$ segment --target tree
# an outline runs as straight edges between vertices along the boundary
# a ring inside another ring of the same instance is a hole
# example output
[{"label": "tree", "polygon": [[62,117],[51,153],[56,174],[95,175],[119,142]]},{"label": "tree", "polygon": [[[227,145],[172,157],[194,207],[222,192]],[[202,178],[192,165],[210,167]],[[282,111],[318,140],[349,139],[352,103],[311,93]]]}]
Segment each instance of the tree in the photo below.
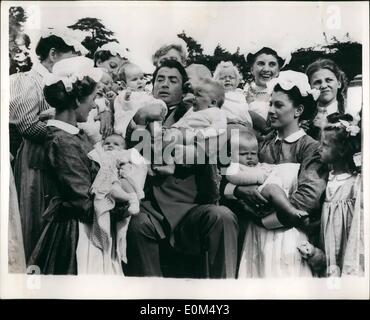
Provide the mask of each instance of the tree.
[{"label": "tree", "polygon": [[105,44],[109,42],[115,42],[119,43],[117,39],[113,38],[114,32],[108,29],[102,24],[100,19],[86,17],[88,18],[83,18],[78,20],[75,24],[68,26],[69,29],[76,30],[86,31],[90,32],[90,35],[86,36],[82,43],[89,51],[88,57],[93,58],[94,54],[98,48]]},{"label": "tree", "polygon": [[10,7],[9,12],[9,37],[14,40],[17,36],[19,32],[23,31],[23,25],[25,21],[26,23],[27,17],[23,8],[21,7]]},{"label": "tree", "polygon": [[342,42],[335,38],[332,38],[330,43],[322,46],[303,48],[299,49],[292,53],[292,58],[288,66],[284,67],[287,69],[303,72],[305,71],[309,64],[319,58],[327,58],[333,60],[345,73],[349,81],[353,79],[357,75],[362,73],[362,45],[352,41],[347,37],[346,41]]},{"label": "tree", "polygon": [[182,33],[176,35],[180,38],[185,41],[188,51],[188,64],[199,63],[199,62],[203,57],[204,59],[203,53],[203,49],[201,45],[191,37],[186,35],[185,31],[182,31]]},{"label": "tree", "polygon": [[27,18],[24,9],[21,7],[9,7],[9,50],[10,68],[9,73],[12,74],[18,72],[24,72],[30,70],[32,66],[32,63],[29,54],[30,39],[28,35],[23,32],[23,26]]}]

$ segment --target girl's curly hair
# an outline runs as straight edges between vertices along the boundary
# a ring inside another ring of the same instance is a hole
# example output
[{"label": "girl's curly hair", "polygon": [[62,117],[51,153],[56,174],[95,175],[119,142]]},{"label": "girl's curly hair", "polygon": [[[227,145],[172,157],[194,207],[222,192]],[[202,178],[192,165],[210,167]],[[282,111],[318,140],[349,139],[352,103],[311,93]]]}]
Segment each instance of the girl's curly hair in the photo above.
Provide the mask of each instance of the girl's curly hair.
[{"label": "girl's curly hair", "polygon": [[344,156],[350,169],[357,172],[357,169],[353,159],[353,155],[361,151],[361,131],[354,135],[349,132],[345,126],[340,124],[339,120],[341,120],[349,122],[353,122],[353,117],[349,114],[334,113],[327,117],[328,123],[324,128],[324,132],[334,132],[333,142],[340,148],[344,151]]}]

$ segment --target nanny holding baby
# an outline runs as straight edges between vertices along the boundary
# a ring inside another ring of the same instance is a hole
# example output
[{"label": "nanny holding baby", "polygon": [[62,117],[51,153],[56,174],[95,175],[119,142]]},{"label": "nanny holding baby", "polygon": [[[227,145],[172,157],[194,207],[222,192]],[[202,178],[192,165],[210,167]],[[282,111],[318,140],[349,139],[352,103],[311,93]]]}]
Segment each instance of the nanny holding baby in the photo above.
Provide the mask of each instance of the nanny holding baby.
[{"label": "nanny holding baby", "polygon": [[297,209],[307,212],[308,216],[302,218],[284,219],[278,210],[269,214],[263,214],[268,202],[258,190],[258,186],[236,186],[229,183],[225,189],[225,197],[243,199],[245,210],[250,212],[252,217],[259,216],[263,218],[254,218],[247,228],[241,258],[238,277],[271,277],[308,276],[312,275],[309,266],[301,257],[297,249],[297,245],[308,237],[304,230],[304,225],[309,225],[319,218],[320,200],[325,190],[328,171],[320,160],[318,152],[319,143],[307,135],[299,126],[299,121],[311,118],[314,114],[315,105],[313,93],[309,85],[307,76],[301,73],[290,71],[280,73],[279,77],[270,82],[271,98],[269,114],[274,131],[259,144],[259,162],[270,164],[295,163],[301,165],[298,173],[296,190],[289,195],[289,202]]},{"label": "nanny holding baby", "polygon": [[[43,216],[46,222],[38,242],[29,260],[27,265],[38,265],[42,274],[78,274],[78,260],[88,254],[78,249],[81,245],[80,238],[84,228],[92,225],[94,214],[93,196],[89,191],[99,168],[96,163],[89,159],[88,154],[93,148],[86,134],[77,128],[77,122],[85,122],[91,109],[98,89],[97,85],[102,76],[102,71],[90,65],[82,64],[81,68],[74,68],[76,64],[67,59],[55,65],[53,69],[53,73],[44,79],[45,86],[44,91],[45,98],[49,105],[56,109],[55,118],[47,122],[46,131],[45,158],[46,171],[52,184],[52,198]],[[96,264],[101,260],[94,259]]]}]

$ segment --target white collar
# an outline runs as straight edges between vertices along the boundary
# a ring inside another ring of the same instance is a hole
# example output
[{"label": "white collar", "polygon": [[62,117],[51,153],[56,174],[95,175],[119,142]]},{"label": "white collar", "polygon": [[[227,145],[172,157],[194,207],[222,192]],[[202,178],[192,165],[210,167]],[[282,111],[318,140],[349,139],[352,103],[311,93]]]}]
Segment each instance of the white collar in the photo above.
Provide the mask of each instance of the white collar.
[{"label": "white collar", "polygon": [[326,111],[327,115],[330,115],[334,113],[338,112],[338,104],[337,100],[335,100],[332,102],[327,106],[326,107]]},{"label": "white collar", "polygon": [[54,120],[48,120],[47,124],[45,125],[49,126],[53,126],[58,128],[70,134],[76,135],[77,134],[81,131],[76,127],[72,125],[62,121],[52,119]]},{"label": "white collar", "polygon": [[328,180],[330,181],[335,180],[342,181],[340,180],[345,180],[353,176],[351,175],[353,174],[348,173],[344,173],[335,175],[332,170],[331,172],[330,170]]},{"label": "white collar", "polygon": [[39,62],[35,62],[32,68],[43,77],[44,77],[50,74],[49,70],[43,65]]},{"label": "white collar", "polygon": [[[306,133],[303,129],[299,129],[299,130],[295,132],[288,136],[289,137],[284,138],[284,142],[285,141],[289,143],[292,143],[297,141],[298,140],[302,137],[306,135]],[[282,140],[277,134],[275,141],[276,142],[278,140]]]}]

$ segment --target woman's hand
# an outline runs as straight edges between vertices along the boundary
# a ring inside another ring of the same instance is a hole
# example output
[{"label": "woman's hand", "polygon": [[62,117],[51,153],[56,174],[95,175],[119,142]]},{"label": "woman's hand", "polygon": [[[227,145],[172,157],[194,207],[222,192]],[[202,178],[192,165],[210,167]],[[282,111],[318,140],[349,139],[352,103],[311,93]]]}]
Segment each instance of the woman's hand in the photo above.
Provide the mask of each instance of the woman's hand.
[{"label": "woman's hand", "polygon": [[309,128],[310,130],[311,125],[311,121],[309,120],[302,120],[299,124],[300,128],[304,130],[306,132],[308,132]]},{"label": "woman's hand", "polygon": [[133,119],[136,124],[142,125],[146,125],[147,122],[164,120],[163,111],[163,110],[162,106],[158,105],[147,105],[138,110],[135,115]]},{"label": "woman's hand", "polygon": [[265,199],[257,189],[257,186],[237,186],[234,191],[234,196],[238,198],[244,200],[244,202],[248,205],[258,207],[262,206],[268,203],[267,199]]},{"label": "woman's hand", "polygon": [[39,114],[39,120],[42,121],[46,121],[50,119],[54,119],[55,115],[55,108],[50,108],[44,111]]},{"label": "woman's hand", "polygon": [[106,95],[107,99],[112,100],[114,100],[117,96],[117,94],[113,91],[112,90],[106,93]]},{"label": "woman's hand", "polygon": [[100,133],[102,134],[103,138],[104,139],[113,133],[112,118],[112,112],[109,110],[107,110],[100,113]]}]

